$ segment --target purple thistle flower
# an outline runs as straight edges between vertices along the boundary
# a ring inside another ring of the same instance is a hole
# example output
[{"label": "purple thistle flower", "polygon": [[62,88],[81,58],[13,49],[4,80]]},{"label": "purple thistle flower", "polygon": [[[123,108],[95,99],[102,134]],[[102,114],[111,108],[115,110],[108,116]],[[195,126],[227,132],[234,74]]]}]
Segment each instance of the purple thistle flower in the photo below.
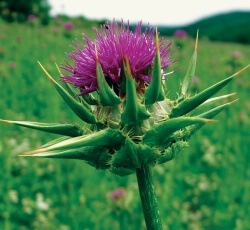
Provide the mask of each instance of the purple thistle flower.
[{"label": "purple thistle flower", "polygon": [[232,52],[232,57],[236,59],[238,59],[242,57],[242,53],[240,51],[236,50]]},{"label": "purple thistle flower", "polygon": [[179,29],[181,30],[176,30],[174,34],[175,37],[178,38],[186,38],[187,36],[187,32],[184,30],[183,30]]},{"label": "purple thistle flower", "polygon": [[13,61],[11,61],[8,63],[8,67],[11,69],[15,69],[16,65],[17,64]]},{"label": "purple thistle flower", "polygon": [[198,84],[200,81],[199,77],[198,76],[194,76],[193,81],[194,84]]},{"label": "purple thistle flower", "polygon": [[34,22],[36,20],[36,16],[34,15],[29,15],[28,18],[29,23],[30,22]]},{"label": "purple thistle flower", "polygon": [[126,191],[124,188],[119,188],[121,189],[117,189],[109,192],[109,196],[114,199],[117,200],[123,196],[125,195]]},{"label": "purple thistle flower", "polygon": [[[98,60],[102,67],[104,75],[109,83],[116,88],[118,87],[118,90],[123,77],[123,62],[125,57],[128,57],[132,75],[140,86],[140,88],[151,81],[151,75],[150,71],[156,52],[156,45],[154,39],[155,29],[147,27],[144,33],[142,31],[142,22],[139,22],[136,27],[134,32],[130,31],[129,22],[127,26],[122,22],[120,27],[114,20],[112,23],[108,23],[102,26],[103,35],[95,28],[94,28],[97,38],[94,42],[87,35],[83,34],[84,41],[87,43],[84,45],[79,41],[74,42],[74,52],[67,55],[74,61],[74,67],[67,62],[61,67],[65,70],[73,74],[71,75],[64,75],[61,79],[65,82],[73,84],[81,90],[80,96],[94,91],[98,89],[96,74],[96,49],[98,54]],[[168,67],[173,61],[170,60],[171,55],[169,53],[172,47],[172,42],[167,43],[161,39],[160,44],[161,68],[164,69]]]},{"label": "purple thistle flower", "polygon": [[65,22],[64,25],[64,29],[68,30],[72,30],[74,28],[74,24],[71,22]]}]

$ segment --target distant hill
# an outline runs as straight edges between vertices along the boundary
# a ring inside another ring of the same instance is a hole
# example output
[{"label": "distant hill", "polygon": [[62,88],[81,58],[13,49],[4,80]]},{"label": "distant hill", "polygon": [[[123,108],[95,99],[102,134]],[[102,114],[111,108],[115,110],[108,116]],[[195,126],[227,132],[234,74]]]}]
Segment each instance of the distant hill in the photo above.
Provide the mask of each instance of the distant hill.
[{"label": "distant hill", "polygon": [[185,30],[190,36],[195,37],[197,30],[199,29],[199,33],[200,37],[207,37],[211,40],[216,41],[237,42],[250,44],[250,12],[242,11],[244,12],[233,12],[222,14],[217,15],[202,19],[194,23],[185,26],[171,27],[163,26],[157,27],[162,36],[172,36],[176,30],[181,29]]}]

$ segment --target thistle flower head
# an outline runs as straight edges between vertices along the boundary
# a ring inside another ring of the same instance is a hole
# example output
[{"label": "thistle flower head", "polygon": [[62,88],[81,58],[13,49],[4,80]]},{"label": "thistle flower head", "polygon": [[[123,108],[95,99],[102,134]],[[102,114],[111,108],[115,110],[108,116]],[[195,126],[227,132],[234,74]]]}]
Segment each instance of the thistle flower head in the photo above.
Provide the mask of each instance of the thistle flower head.
[{"label": "thistle flower head", "polygon": [[31,14],[31,15],[28,16],[28,21],[30,22],[34,22],[36,20],[36,16]]},{"label": "thistle flower head", "polygon": [[67,30],[73,30],[74,26],[74,24],[72,22],[68,21],[64,23],[64,29]]},{"label": "thistle flower head", "polygon": [[115,200],[119,200],[121,197],[125,195],[126,191],[124,188],[118,188],[120,189],[113,190],[109,192],[109,196]]},{"label": "thistle flower head", "polygon": [[[143,85],[149,83],[151,80],[151,69],[156,52],[156,45],[154,40],[155,32],[157,30],[147,27],[143,33],[142,28],[142,22],[139,22],[136,27],[134,32],[130,31],[130,25],[123,22],[119,26],[117,22],[113,21],[102,26],[102,34],[95,27],[94,29],[97,39],[93,42],[87,35],[83,34],[85,45],[78,41],[74,42],[74,52],[67,55],[75,62],[73,66],[67,62],[62,68],[66,70],[72,74],[65,74],[62,78],[65,82],[74,84],[74,86],[80,89],[83,95],[98,89],[96,67],[96,50],[98,55],[98,60],[102,68],[105,78],[110,85],[120,90],[120,85],[124,77],[124,71],[123,67],[124,57],[128,58],[132,75],[139,85]],[[164,69],[168,67],[172,62],[170,59],[170,51],[172,46],[171,42],[167,43],[162,39],[159,43],[161,62],[161,68]]]},{"label": "thistle flower head", "polygon": [[186,38],[188,35],[186,31],[181,29],[177,30],[176,30],[174,34],[175,37],[178,38]]}]

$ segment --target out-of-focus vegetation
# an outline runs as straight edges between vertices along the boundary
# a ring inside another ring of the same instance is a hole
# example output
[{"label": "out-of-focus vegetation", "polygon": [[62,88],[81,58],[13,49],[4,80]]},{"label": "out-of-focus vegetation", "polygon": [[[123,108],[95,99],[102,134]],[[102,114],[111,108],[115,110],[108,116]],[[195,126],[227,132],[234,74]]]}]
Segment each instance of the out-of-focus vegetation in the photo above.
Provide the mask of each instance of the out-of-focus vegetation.
[{"label": "out-of-focus vegetation", "polygon": [[[36,229],[82,230],[87,229],[105,230],[116,229],[145,229],[135,175],[122,178],[114,175],[107,171],[97,171],[81,161],[71,160],[32,159],[17,156],[53,139],[56,135],[42,133],[38,131],[12,126],[2,123],[0,127],[0,229],[6,230],[13,229],[21,230]],[[249,129],[250,121],[249,78],[250,74],[248,70],[230,84],[222,94],[236,92],[239,100],[217,117],[220,122],[206,126],[191,139],[190,148],[185,150],[173,161],[156,167],[154,171],[155,183],[164,229],[179,230],[219,230],[223,229],[238,230],[249,229],[250,198],[249,194],[250,188],[249,146],[250,140]],[[57,17],[47,26],[42,26],[36,21],[23,24],[0,22],[0,118],[14,120],[26,120],[44,122],[74,122],[76,118],[64,103],[38,65],[38,59],[53,77],[59,81],[59,74],[54,63],[61,65],[67,58],[64,52],[71,52],[71,45],[74,38],[82,39],[82,32],[94,37],[91,27],[98,26],[99,22],[92,22],[85,19],[71,19],[71,28],[65,27],[66,17]],[[200,40],[199,45],[197,69],[193,87],[193,94],[235,72],[249,63],[250,45],[232,43],[212,42],[208,38]],[[177,98],[176,91],[179,87],[179,82],[185,73],[194,48],[194,41],[191,37],[177,38],[167,37],[174,40],[175,45],[180,47],[172,57],[179,61],[170,67],[169,71],[178,69],[177,73],[168,76],[166,83],[171,98]],[[119,188],[123,191],[120,197],[114,197],[110,192]],[[201,35],[206,30],[199,26]]]},{"label": "out-of-focus vegetation", "polygon": [[166,26],[159,27],[159,31],[166,36],[172,36],[177,29],[182,29],[188,32],[189,36],[195,37],[196,35],[197,29],[200,29],[200,37],[206,37],[212,41],[235,42],[250,44],[250,12],[232,12],[228,13],[216,15],[206,18],[199,20],[196,22],[184,26],[172,27],[164,27]]},{"label": "out-of-focus vegetation", "polygon": [[41,21],[44,25],[48,24],[50,18],[49,13],[50,7],[47,0],[0,0],[0,18],[8,22],[26,22],[27,20],[31,21],[35,17],[39,17]]}]

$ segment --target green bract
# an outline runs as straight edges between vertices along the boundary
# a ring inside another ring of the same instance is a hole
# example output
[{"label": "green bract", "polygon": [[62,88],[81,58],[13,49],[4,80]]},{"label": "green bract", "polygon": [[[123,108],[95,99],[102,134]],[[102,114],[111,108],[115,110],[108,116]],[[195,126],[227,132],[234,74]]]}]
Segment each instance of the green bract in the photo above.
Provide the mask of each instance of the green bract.
[{"label": "green bract", "polygon": [[158,38],[156,32],[156,53],[154,61],[152,65],[152,81],[145,88],[144,92],[137,92],[137,83],[131,73],[128,57],[124,57],[123,63],[124,78],[122,82],[125,92],[121,95],[115,91],[107,82],[100,63],[96,60],[96,68],[98,87],[97,92],[77,97],[77,93],[68,84],[65,89],[56,82],[47,72],[40,63],[41,67],[63,99],[77,116],[85,122],[84,127],[74,124],[41,123],[22,121],[12,121],[0,120],[8,123],[57,134],[64,136],[48,143],[21,156],[56,158],[79,159],[99,169],[107,169],[116,174],[123,176],[133,173],[144,165],[148,165],[152,166],[164,163],[172,159],[183,149],[188,145],[187,141],[193,134],[205,124],[212,121],[211,119],[225,108],[233,103],[228,103],[218,106],[217,103],[225,99],[235,94],[213,97],[214,93],[215,94],[243,71],[249,67],[250,65],[233,75],[193,96],[190,93],[190,87],[192,83],[195,72],[197,54],[198,38],[197,38],[194,52],[180,90],[178,99],[173,101],[167,98],[167,92],[165,92],[162,77]]}]

